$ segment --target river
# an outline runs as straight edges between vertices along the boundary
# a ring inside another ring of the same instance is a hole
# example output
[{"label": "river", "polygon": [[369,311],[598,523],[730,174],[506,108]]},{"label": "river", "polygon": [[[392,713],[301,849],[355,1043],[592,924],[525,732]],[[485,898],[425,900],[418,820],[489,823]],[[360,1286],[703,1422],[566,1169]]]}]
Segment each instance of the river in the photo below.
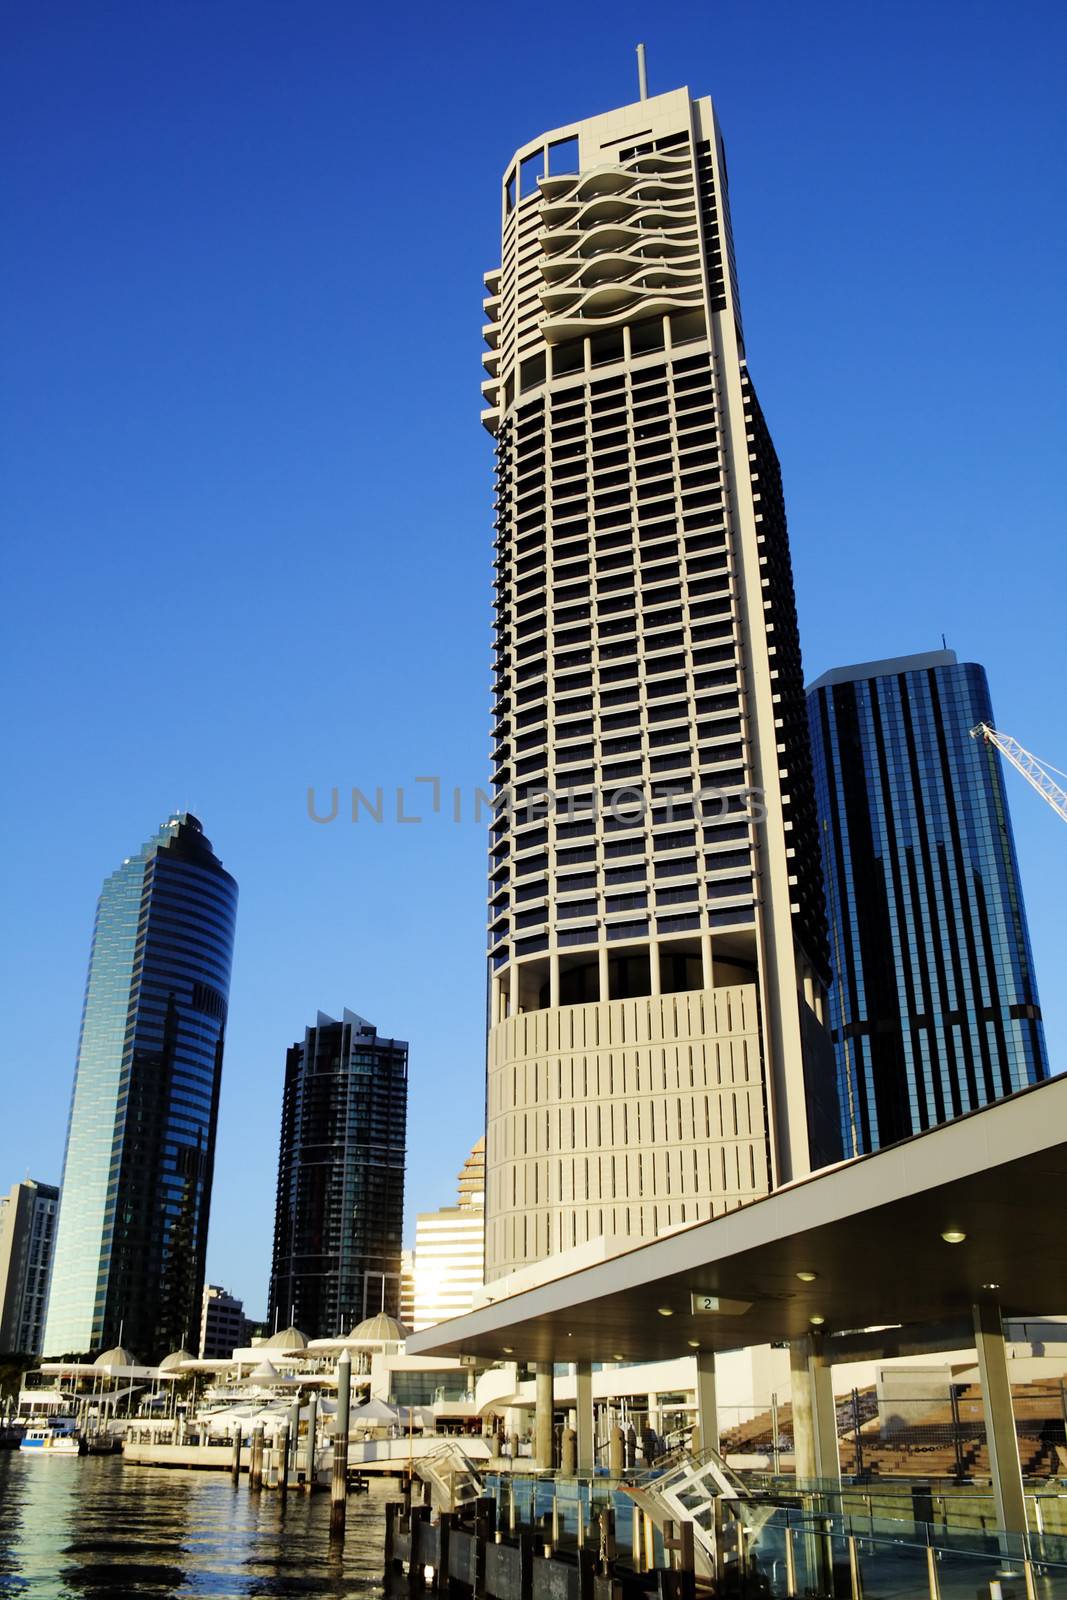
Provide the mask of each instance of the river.
[{"label": "river", "polygon": [[276,1491],[250,1494],[245,1477],[235,1492],[229,1473],[181,1471],[123,1465],[121,1457],[42,1459],[0,1449],[0,1596],[71,1600],[119,1600],[128,1596],[193,1596],[202,1597],[271,1596],[376,1597],[382,1594],[385,1502],[399,1497],[399,1485],[388,1479],[349,1499],[347,1532],[343,1554],[332,1556],[329,1545],[329,1495],[290,1493],[284,1510]]}]

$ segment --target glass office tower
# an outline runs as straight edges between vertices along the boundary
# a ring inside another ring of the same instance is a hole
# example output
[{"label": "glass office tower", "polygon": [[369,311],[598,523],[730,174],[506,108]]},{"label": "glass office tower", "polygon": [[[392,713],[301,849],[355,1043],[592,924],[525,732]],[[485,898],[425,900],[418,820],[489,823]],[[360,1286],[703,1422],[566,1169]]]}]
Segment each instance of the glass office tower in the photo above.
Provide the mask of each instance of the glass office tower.
[{"label": "glass office tower", "polygon": [[200,1318],[221,1071],[238,891],[194,816],[181,812],[106,880],[98,903],[69,1123],[56,1245],[44,1344],[48,1356],[90,1352],[122,1341],[142,1361],[151,1361],[195,1337]]},{"label": "glass office tower", "polygon": [[489,865],[486,1279],[601,1238],[624,1245],[743,1205],[840,1154],[833,1053],[824,1024],[829,969],[804,690],[782,483],[773,444],[747,366],[731,234],[725,146],[711,103],[679,89],[541,134],[517,151],[502,173],[500,266],[486,275],[485,422],[496,442],[496,639],[493,772],[497,799]]},{"label": "glass office tower", "polygon": [[1048,1065],[1028,934],[999,754],[969,733],[981,721],[994,724],[985,669],[943,651],[837,669],[817,679],[808,692],[834,969],[830,1006],[846,1151],[865,1153],[972,1110],[1048,1076]]},{"label": "glass office tower", "polygon": [[406,1130],[408,1045],[403,1041],[378,1037],[375,1026],[346,1008],[340,1022],[320,1012],[316,1024],[286,1054],[274,1246],[267,1322],[272,1331],[294,1324],[309,1337],[334,1337],[381,1310],[396,1318],[399,1312]]}]

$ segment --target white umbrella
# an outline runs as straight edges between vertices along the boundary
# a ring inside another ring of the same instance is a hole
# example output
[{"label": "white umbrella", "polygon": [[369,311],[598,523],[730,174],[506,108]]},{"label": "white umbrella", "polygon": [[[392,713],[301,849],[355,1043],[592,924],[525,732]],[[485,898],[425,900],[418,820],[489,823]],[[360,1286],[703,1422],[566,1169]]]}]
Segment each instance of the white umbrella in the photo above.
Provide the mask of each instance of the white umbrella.
[{"label": "white umbrella", "polygon": [[350,1422],[355,1425],[378,1425],[396,1423],[401,1415],[398,1409],[380,1400],[372,1398],[362,1405],[352,1409],[350,1413]]}]

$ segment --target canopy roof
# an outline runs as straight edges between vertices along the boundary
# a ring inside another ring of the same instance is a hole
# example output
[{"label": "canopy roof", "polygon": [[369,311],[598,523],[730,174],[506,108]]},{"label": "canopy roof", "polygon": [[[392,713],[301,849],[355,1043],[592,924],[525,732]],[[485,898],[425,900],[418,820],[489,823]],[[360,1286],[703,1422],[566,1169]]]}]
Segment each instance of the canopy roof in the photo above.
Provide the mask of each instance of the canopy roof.
[{"label": "canopy roof", "polygon": [[[830,1351],[855,1329],[968,1321],[977,1300],[996,1300],[1005,1315],[1030,1316],[1067,1307],[1067,1237],[1058,1200],[1067,1186],[1067,1077],[1053,1079],[900,1144],[809,1177],[713,1221],[692,1226],[412,1335],[407,1354],[555,1361],[658,1360],[692,1353],[693,1349],[723,1350],[795,1338],[817,1330]],[[958,1243],[945,1242],[945,1233],[964,1235]]]},{"label": "canopy roof", "polygon": [[276,1333],[265,1340],[259,1348],[267,1348],[277,1350],[304,1350],[307,1346],[307,1336],[300,1330],[292,1325],[287,1328]]},{"label": "canopy roof", "polygon": [[136,1356],[120,1345],[106,1350],[97,1356],[93,1364],[97,1369],[114,1368],[136,1368],[138,1364]]},{"label": "canopy roof", "polygon": [[380,1345],[403,1342],[408,1336],[409,1330],[395,1318],[383,1312],[366,1319],[352,1329],[347,1342],[355,1344]]}]

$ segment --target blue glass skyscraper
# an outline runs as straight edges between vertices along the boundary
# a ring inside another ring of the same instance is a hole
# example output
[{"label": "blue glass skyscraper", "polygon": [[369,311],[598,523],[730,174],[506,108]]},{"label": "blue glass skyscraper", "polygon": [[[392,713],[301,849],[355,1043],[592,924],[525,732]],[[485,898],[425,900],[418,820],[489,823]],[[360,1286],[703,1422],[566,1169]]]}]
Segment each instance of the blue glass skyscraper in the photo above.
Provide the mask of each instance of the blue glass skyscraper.
[{"label": "blue glass skyscraper", "polygon": [[150,1361],[194,1337],[200,1318],[220,1083],[238,888],[219,862],[194,815],[175,815],[103,884],[95,922],[69,1125],[44,1350],[49,1357],[92,1352],[122,1340],[142,1361]]},{"label": "blue glass skyscraper", "polygon": [[832,670],[809,687],[808,700],[834,972],[829,1001],[846,1152],[865,1153],[986,1104],[1048,1076],[1047,1058],[1015,851],[997,752],[969,735],[971,727],[993,719],[985,670],[948,650]]}]

